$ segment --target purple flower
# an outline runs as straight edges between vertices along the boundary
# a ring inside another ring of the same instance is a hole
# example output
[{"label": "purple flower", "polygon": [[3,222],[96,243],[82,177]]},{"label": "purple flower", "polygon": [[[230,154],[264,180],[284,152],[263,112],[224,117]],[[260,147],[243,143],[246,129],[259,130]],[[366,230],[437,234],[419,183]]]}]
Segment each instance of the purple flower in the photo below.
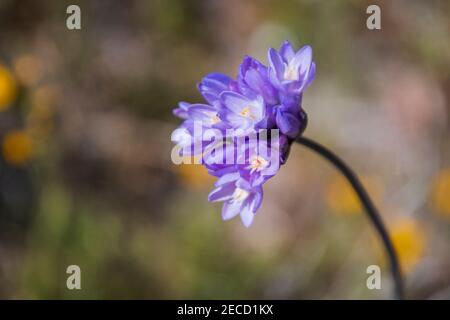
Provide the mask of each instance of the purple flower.
[{"label": "purple flower", "polygon": [[244,225],[244,226],[249,227],[252,223],[257,210],[261,204],[263,196],[263,191],[261,186],[252,187],[248,182],[240,177],[238,172],[233,173],[229,173],[222,176],[215,184],[216,188],[209,194],[208,200],[214,202],[223,201],[222,216],[223,220],[227,220],[231,219],[239,214]]},{"label": "purple flower", "polygon": [[259,95],[263,97],[267,105],[276,105],[278,102],[278,93],[276,89],[272,84],[269,79],[268,74],[268,68],[258,61],[250,57],[246,56],[243,61],[240,67],[238,77],[238,82],[240,90],[244,95]]},{"label": "purple flower", "polygon": [[188,117],[188,110],[190,106],[190,104],[186,102],[179,102],[178,107],[173,110],[173,114],[178,117],[182,119],[187,119]]},{"label": "purple flower", "polygon": [[219,113],[221,109],[220,110],[220,106],[216,105],[212,106],[213,105],[197,104],[192,104],[189,108],[187,114],[189,119],[196,121],[201,122],[203,128],[208,128],[225,129],[229,126],[223,122]]},{"label": "purple flower", "polygon": [[238,156],[237,157],[237,169],[242,177],[253,186],[261,185],[277,173],[279,169],[280,163],[279,147],[274,145],[272,146],[262,139],[250,140],[242,146]]},{"label": "purple flower", "polygon": [[281,132],[291,138],[295,138],[298,134],[302,125],[302,120],[300,110],[292,110],[284,105],[280,105],[280,106],[276,108],[276,123]]},{"label": "purple flower", "polygon": [[179,148],[178,153],[181,156],[193,155],[193,148],[196,141],[195,140],[191,130],[190,130],[192,126],[190,121],[186,120],[185,122],[172,132],[171,137],[171,141],[175,143],[178,148]]},{"label": "purple flower", "polygon": [[208,103],[212,105],[220,105],[220,94],[225,91],[233,91],[237,90],[237,83],[233,79],[226,75],[219,73],[211,73],[203,78],[201,82],[197,85],[198,89]]},{"label": "purple flower", "polygon": [[285,41],[278,52],[274,48],[269,49],[268,56],[270,65],[269,72],[269,76],[271,81],[276,87],[281,89],[288,95],[298,95],[311,83],[315,75],[315,64],[312,60],[312,48],[309,46],[302,47],[299,51],[295,52],[290,42]]},{"label": "purple flower", "polygon": [[295,52],[291,44],[286,40],[278,51],[272,49],[268,50],[269,63],[268,67],[252,57],[245,56],[240,66],[236,80],[222,73],[212,73],[203,78],[197,87],[207,103],[191,104],[181,101],[173,113],[184,121],[172,134],[172,141],[180,148],[179,155],[201,155],[203,164],[210,174],[218,178],[214,189],[209,196],[209,202],[223,202],[222,219],[227,220],[239,215],[244,225],[248,228],[252,223],[255,215],[262,202],[263,194],[262,186],[277,173],[281,165],[286,162],[292,141],[303,132],[307,123],[306,114],[301,106],[304,89],[312,82],[315,74],[315,64],[312,59],[312,48],[306,46]]},{"label": "purple flower", "polygon": [[246,132],[250,129],[254,129],[255,125],[265,118],[265,103],[262,96],[250,96],[250,97],[234,92],[227,91],[222,93],[220,96],[225,108],[223,115],[224,120],[233,128],[240,129],[244,132]]}]

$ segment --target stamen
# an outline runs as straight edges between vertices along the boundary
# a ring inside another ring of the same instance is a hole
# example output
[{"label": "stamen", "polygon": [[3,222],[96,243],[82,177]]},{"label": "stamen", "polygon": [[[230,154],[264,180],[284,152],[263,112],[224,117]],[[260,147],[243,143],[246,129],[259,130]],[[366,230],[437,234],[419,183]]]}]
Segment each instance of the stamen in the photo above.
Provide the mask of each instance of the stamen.
[{"label": "stamen", "polygon": [[298,80],[298,73],[297,69],[292,67],[293,66],[287,66],[284,73],[284,79],[287,80],[293,81],[294,80]]},{"label": "stamen", "polygon": [[252,173],[255,171],[260,171],[264,169],[268,166],[268,161],[264,158],[260,156],[256,156],[252,158],[251,163],[249,167],[250,168]]},{"label": "stamen", "polygon": [[211,117],[211,121],[213,125],[221,122],[221,120],[217,114]]},{"label": "stamen", "polygon": [[241,202],[245,200],[249,195],[249,192],[246,190],[240,188],[236,188],[232,196],[233,199],[231,200],[234,202]]},{"label": "stamen", "polygon": [[251,115],[250,107],[248,106],[246,107],[244,107],[239,114],[244,117],[252,119],[254,118],[252,114]]}]

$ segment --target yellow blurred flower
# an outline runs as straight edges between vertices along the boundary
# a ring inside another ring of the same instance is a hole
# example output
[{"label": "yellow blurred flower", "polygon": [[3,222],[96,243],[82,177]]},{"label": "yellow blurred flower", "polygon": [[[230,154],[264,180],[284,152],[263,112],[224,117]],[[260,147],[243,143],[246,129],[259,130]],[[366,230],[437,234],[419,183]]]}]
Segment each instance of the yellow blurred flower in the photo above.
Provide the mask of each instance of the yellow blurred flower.
[{"label": "yellow blurred flower", "polygon": [[439,172],[433,184],[432,194],[431,201],[432,199],[432,204],[437,213],[446,216],[450,218],[450,168],[448,168]]},{"label": "yellow blurred flower", "polygon": [[[363,210],[359,200],[355,192],[347,180],[343,177],[339,175],[334,177],[331,181],[326,190],[326,201],[332,212],[345,215],[351,215],[360,213]],[[361,180],[367,191],[376,204],[382,200],[383,196],[383,187],[380,181],[374,177],[365,176],[361,178]]]},{"label": "yellow blurred flower", "polygon": [[214,177],[209,175],[207,169],[200,164],[194,164],[194,159],[191,159],[191,164],[183,164],[176,166],[181,179],[185,184],[191,187],[198,189],[202,189],[210,186],[214,181]]},{"label": "yellow blurred flower", "polygon": [[31,54],[24,54],[15,59],[14,64],[14,71],[18,79],[25,85],[29,86],[34,85],[38,82],[41,77],[42,69],[40,60]]},{"label": "yellow blurred flower", "polygon": [[423,257],[426,245],[426,238],[425,233],[418,221],[412,218],[402,218],[394,223],[390,229],[391,238],[398,255],[402,267],[405,272],[411,271]]},{"label": "yellow blurred flower", "polygon": [[15,80],[10,72],[4,66],[0,64],[0,111],[6,110],[14,101],[17,95],[17,85]]},{"label": "yellow blurred flower", "polygon": [[3,156],[6,162],[12,165],[19,166],[26,164],[31,158],[33,153],[33,144],[30,136],[26,133],[22,131],[12,131],[8,133],[4,138],[2,146]]}]

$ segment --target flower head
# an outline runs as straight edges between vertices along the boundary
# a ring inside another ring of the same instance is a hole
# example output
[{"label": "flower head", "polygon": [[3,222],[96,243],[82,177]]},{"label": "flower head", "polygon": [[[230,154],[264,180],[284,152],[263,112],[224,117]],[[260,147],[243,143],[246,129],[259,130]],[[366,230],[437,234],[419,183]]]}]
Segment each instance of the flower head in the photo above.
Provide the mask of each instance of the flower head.
[{"label": "flower head", "polygon": [[201,155],[201,163],[207,168],[209,173],[218,178],[214,189],[209,196],[210,202],[223,202],[222,219],[227,220],[239,215],[244,225],[248,228],[252,223],[255,215],[262,202],[263,194],[262,185],[276,174],[288,156],[291,143],[305,129],[307,121],[306,114],[301,106],[303,90],[312,82],[315,74],[315,64],[312,59],[312,49],[308,45],[296,52],[287,40],[279,50],[269,49],[268,54],[269,62],[268,66],[249,56],[244,57],[235,80],[228,76],[220,73],[212,73],[203,78],[197,87],[206,101],[202,104],[180,103],[172,113],[185,121],[172,133],[172,140],[179,148],[180,155]]}]

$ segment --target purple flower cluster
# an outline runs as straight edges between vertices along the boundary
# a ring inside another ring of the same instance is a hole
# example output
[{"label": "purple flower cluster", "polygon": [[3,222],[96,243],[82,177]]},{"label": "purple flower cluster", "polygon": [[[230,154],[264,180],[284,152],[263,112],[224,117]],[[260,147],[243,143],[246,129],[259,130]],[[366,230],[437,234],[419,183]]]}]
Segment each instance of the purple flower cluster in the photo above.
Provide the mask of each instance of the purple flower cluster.
[{"label": "purple flower cluster", "polygon": [[312,58],[312,48],[306,45],[296,52],[288,41],[284,41],[279,51],[271,48],[268,52],[269,67],[248,55],[242,60],[236,80],[220,73],[212,73],[203,78],[197,87],[207,102],[202,104],[190,104],[182,101],[173,113],[185,121],[172,133],[172,141],[176,143],[179,156],[191,156],[202,155],[201,163],[208,169],[209,173],[217,177],[215,188],[209,195],[209,202],[223,201],[222,218],[228,220],[239,214],[246,228],[251,225],[256,212],[261,204],[263,196],[262,185],[277,172],[282,164],[286,161],[291,142],[306,128],[306,114],[301,107],[303,90],[313,81],[315,74],[315,64]]}]

